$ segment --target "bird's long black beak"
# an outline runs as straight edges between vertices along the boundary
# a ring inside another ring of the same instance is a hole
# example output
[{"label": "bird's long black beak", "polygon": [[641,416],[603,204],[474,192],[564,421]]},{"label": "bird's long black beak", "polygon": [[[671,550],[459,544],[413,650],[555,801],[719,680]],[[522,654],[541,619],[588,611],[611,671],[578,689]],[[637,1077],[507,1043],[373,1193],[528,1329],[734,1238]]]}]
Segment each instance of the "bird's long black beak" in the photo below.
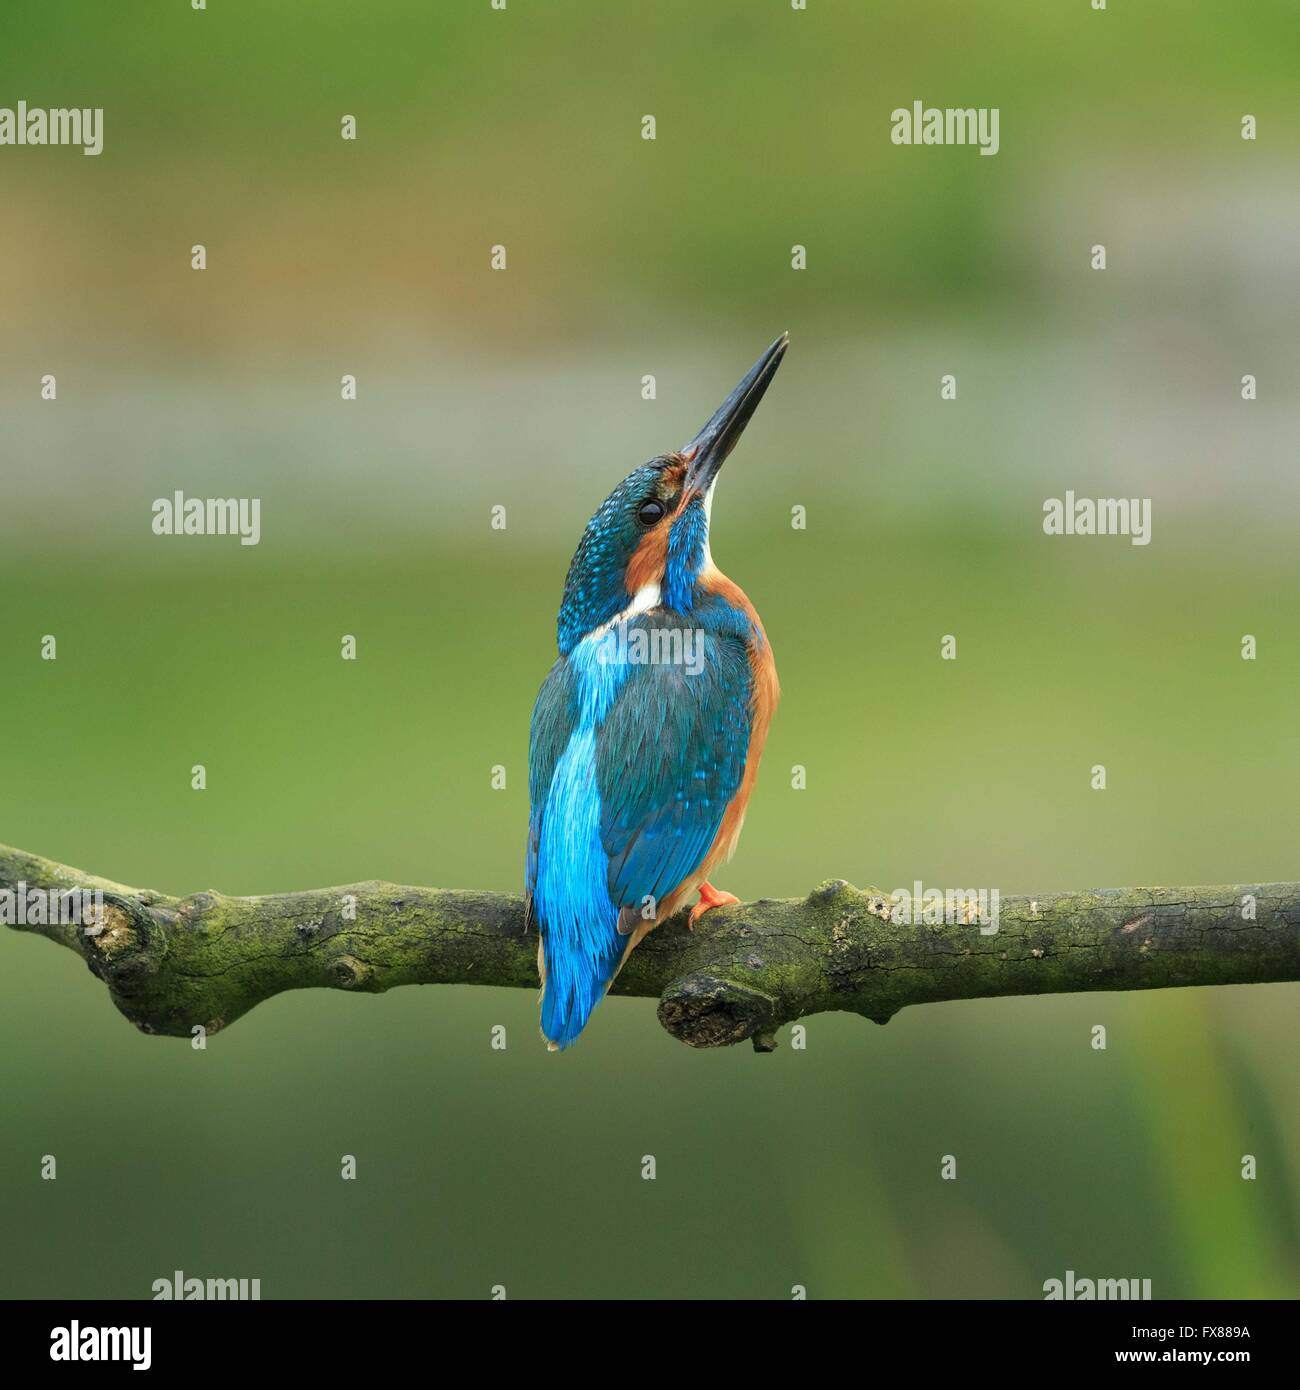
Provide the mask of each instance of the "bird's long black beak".
[{"label": "bird's long black beak", "polygon": [[702,429],[681,451],[689,465],[684,485],[685,491],[705,493],[725,460],[735,446],[773,378],[788,347],[788,333],[784,333],[772,343]]}]

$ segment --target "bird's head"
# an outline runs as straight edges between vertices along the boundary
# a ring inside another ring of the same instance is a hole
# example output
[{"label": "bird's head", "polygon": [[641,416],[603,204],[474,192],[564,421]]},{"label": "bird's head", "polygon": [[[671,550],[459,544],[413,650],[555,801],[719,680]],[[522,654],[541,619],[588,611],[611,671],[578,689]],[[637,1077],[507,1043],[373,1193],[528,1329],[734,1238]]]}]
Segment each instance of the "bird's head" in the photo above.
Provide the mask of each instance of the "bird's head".
[{"label": "bird's head", "polygon": [[687,614],[693,605],[700,576],[710,568],[709,529],[712,497],[719,470],[737,442],[779,366],[789,341],[783,333],[763,354],[702,429],[681,451],[660,456],[636,468],[613,490],[590,519],[570,565],[558,621],[559,650],[565,655],[584,637],[620,616],[663,606]]}]

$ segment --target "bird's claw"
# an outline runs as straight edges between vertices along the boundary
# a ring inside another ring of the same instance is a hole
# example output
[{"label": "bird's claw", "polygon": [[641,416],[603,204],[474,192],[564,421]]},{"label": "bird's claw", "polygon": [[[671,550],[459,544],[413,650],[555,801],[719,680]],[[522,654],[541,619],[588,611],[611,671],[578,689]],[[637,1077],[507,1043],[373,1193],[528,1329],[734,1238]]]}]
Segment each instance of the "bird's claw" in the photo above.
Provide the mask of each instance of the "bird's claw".
[{"label": "bird's claw", "polygon": [[706,881],[698,885],[699,902],[691,909],[688,920],[688,929],[693,930],[697,921],[702,915],[716,907],[739,903],[740,899],[728,892],[714,888],[711,884]]}]

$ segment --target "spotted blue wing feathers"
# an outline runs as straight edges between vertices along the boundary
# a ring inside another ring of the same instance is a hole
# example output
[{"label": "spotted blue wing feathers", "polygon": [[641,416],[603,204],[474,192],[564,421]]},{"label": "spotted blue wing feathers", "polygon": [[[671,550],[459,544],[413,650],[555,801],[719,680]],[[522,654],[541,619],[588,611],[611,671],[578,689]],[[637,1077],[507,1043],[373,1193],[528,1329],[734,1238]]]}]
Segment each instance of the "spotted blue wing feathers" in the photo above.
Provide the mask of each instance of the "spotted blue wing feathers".
[{"label": "spotted blue wing feathers", "polygon": [[697,670],[684,664],[636,667],[600,731],[597,746],[597,772],[602,804],[601,840],[608,859],[608,885],[611,899],[620,905],[652,909],[698,868],[715,840],[724,815],[743,778],[749,738],[750,666],[741,642],[709,635],[704,638]]}]

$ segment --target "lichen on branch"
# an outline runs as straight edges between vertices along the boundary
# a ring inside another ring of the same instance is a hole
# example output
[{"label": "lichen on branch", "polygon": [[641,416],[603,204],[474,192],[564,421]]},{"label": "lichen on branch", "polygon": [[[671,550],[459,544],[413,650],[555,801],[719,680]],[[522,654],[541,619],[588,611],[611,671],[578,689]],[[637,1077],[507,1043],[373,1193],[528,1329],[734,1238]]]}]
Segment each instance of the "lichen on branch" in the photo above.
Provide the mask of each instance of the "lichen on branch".
[{"label": "lichen on branch", "polygon": [[[711,910],[691,932],[682,912],[646,937],[614,984],[612,994],[659,998],[658,1019],[674,1037],[700,1048],[751,1040],[760,1052],[775,1047],[777,1028],[819,1011],[847,1010],[882,1023],[910,1004],[1000,996],[1300,980],[1300,884],[1115,889],[1001,898],[996,932],[963,915],[934,924],[902,922],[892,895],[833,879],[801,899],[766,899]],[[526,927],[522,897],[487,892],[407,887],[379,881],[268,896],[232,897],[209,891],[178,898],[100,878],[0,845],[0,921],[58,942],[81,956],[125,1016],[144,1032],[179,1037],[226,1028],[259,1003],[287,990],[318,987],[374,994],[405,984],[476,984],[537,989],[537,936]],[[18,894],[65,894],[78,889],[102,895],[102,914],[83,921],[18,921]]]}]

